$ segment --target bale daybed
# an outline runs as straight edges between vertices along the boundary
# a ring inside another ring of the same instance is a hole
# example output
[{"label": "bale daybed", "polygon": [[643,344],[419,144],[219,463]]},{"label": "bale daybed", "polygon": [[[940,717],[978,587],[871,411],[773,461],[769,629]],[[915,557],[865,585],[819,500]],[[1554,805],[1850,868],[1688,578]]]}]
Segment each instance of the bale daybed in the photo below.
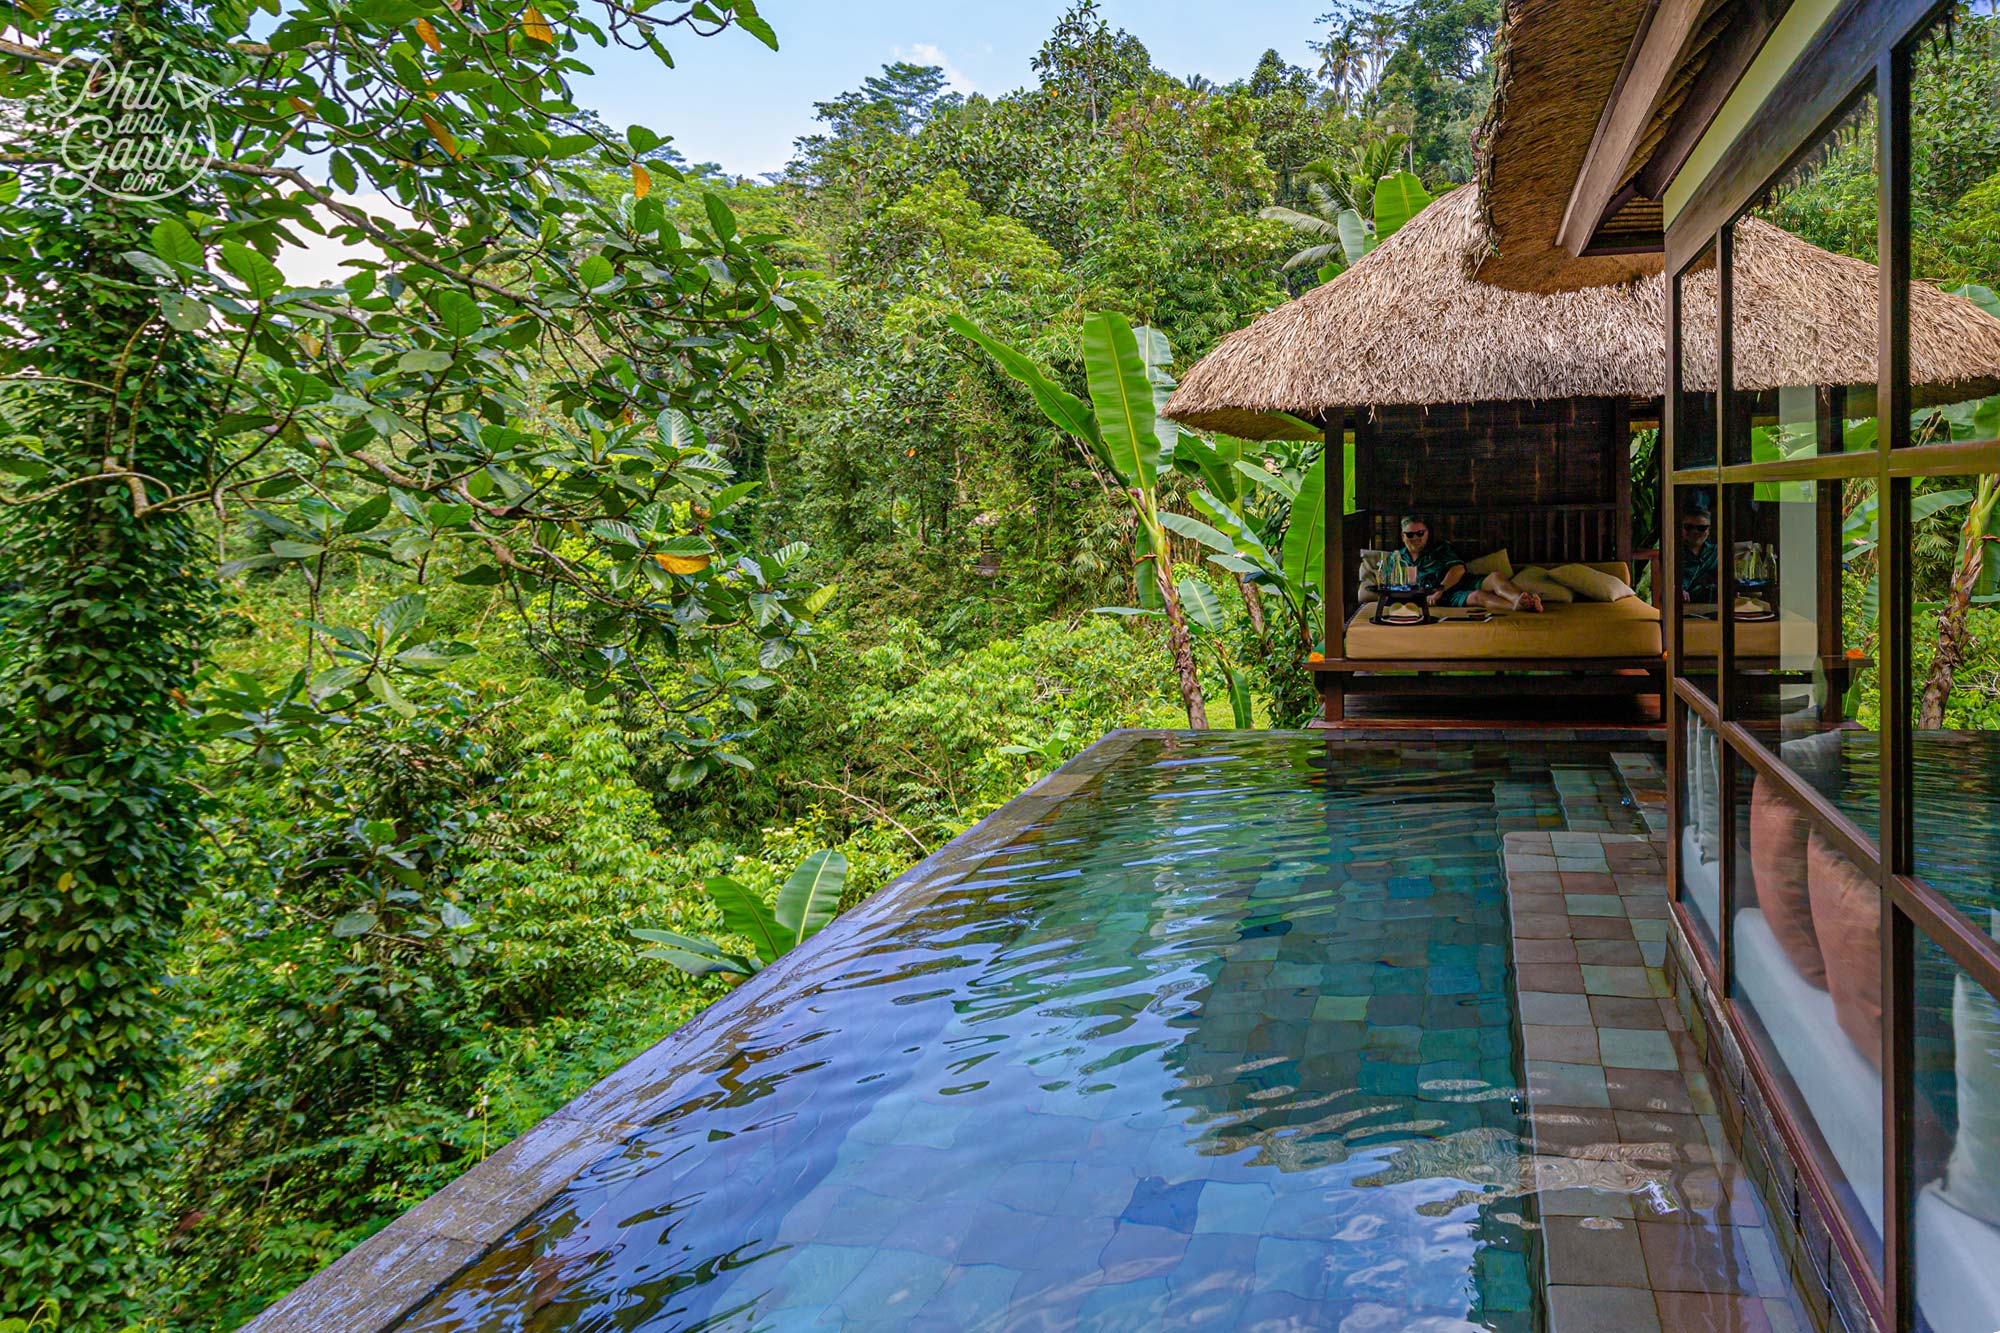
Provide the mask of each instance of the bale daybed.
[{"label": "bale daybed", "polygon": [[[1319,423],[1328,442],[1326,601],[1328,633],[1317,671],[1326,722],[1342,721],[1346,694],[1662,694],[1665,645],[1657,606],[1508,614],[1478,625],[1456,619],[1386,634],[1370,621],[1358,575],[1364,551],[1395,548],[1403,512],[1421,513],[1467,559],[1504,549],[1513,567],[1617,562],[1631,569],[1658,553],[1634,549],[1630,449],[1634,423],[1657,422],[1667,361],[1665,283],[1658,273],[1613,285],[1549,291],[1504,290],[1474,275],[1495,244],[1474,185],[1450,191],[1345,272],[1233,333],[1184,375],[1164,414],[1193,428],[1264,440],[1288,429],[1275,413]],[[1737,227],[1735,263],[1737,307],[1767,314],[1735,341],[1734,384],[1745,394],[1794,385],[1865,386],[1872,383],[1877,276],[1872,265],[1830,254],[1765,223],[1747,219]],[[1911,301],[1912,378],[1938,386],[1989,382],[2000,361],[2000,325],[1964,299],[1926,288]],[[1842,654],[1838,609],[1815,625],[1818,666],[1841,681],[1852,665]],[[1682,289],[1687,318],[1715,323],[1716,285],[1697,274]],[[1717,378],[1713,357],[1689,359],[1683,389],[1712,393]],[[1355,513],[1342,514],[1344,442],[1353,437]],[[1754,643],[1767,636],[1778,659],[1779,626],[1740,626]],[[1822,506],[1819,523],[1839,523],[1837,506]],[[1818,547],[1835,559],[1839,543],[1824,533]],[[1705,628],[1688,620],[1689,649]]]}]

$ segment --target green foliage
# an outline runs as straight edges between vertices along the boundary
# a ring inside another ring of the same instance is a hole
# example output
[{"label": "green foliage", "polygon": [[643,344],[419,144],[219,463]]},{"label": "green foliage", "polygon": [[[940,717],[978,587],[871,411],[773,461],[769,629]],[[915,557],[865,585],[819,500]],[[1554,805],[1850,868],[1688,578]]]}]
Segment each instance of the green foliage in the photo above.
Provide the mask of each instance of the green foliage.
[{"label": "green foliage", "polygon": [[778,894],[775,907],[769,907],[750,889],[730,877],[718,876],[705,880],[705,890],[722,917],[725,930],[750,942],[753,951],[747,955],[726,953],[710,941],[659,929],[634,929],[633,937],[660,946],[643,952],[641,957],[666,961],[693,976],[721,973],[741,977],[757,972],[819,932],[831,920],[845,888],[849,864],[839,851],[819,850],[799,864]]},{"label": "green foliage", "polygon": [[[480,929],[455,888],[472,807],[447,778],[466,769],[487,706],[479,690],[409,691],[462,652],[414,635],[432,578],[492,588],[552,669],[598,698],[651,702],[688,782],[743,760],[734,747],[772,673],[791,661],[823,601],[802,575],[799,550],[755,548],[729,512],[746,494],[701,427],[739,413],[815,316],[718,195],[672,213],[650,188],[657,134],[610,135],[570,100],[582,45],[613,40],[583,9],[559,2],[499,21],[300,0],[259,11],[86,3],[14,15],[27,57],[4,75],[10,95],[71,99],[94,68],[83,52],[216,90],[200,108],[163,98],[160,134],[228,145],[190,192],[153,200],[80,187],[49,142],[13,158],[0,223],[0,297],[16,315],[15,361],[38,382],[8,404],[9,478],[0,530],[8,578],[0,613],[0,977],[12,1002],[0,1036],[0,1201],[15,1246],[0,1266],[0,1315],[55,1297],[75,1328],[106,1327],[130,1310],[165,1155],[159,1121],[178,1054],[167,955],[198,873],[190,723],[216,578],[296,572],[316,649],[284,685],[250,678],[216,686],[202,715],[247,746],[266,779],[303,750],[294,841],[270,848],[268,883],[300,903],[330,969],[313,975],[327,1023],[276,1025],[272,1049],[325,1063],[332,1116],[359,1079],[376,1089],[395,1040],[435,1052],[472,1000],[416,960],[464,962]],[[774,43],[749,0],[607,14],[621,35],[657,52],[661,25],[734,26]],[[372,736],[436,765],[434,791],[361,786],[333,736]],[[399,570],[401,587],[352,625],[317,614],[328,578],[358,559]],[[289,251],[310,234],[347,246],[350,278],[305,290],[284,274]],[[256,1095],[217,1104],[208,1150],[269,1153]],[[606,170],[631,180],[630,193],[599,189]],[[294,1109],[333,1138],[345,1127]]]}]

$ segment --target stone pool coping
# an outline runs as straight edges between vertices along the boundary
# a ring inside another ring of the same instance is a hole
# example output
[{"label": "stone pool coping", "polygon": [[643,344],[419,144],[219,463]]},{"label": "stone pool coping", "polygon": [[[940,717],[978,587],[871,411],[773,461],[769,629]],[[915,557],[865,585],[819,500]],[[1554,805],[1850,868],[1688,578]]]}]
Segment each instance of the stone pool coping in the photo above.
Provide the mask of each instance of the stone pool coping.
[{"label": "stone pool coping", "polygon": [[1525,1183],[1537,1188],[1550,1333],[1667,1333],[1696,1328],[1737,1333],[1801,1333],[1814,1323],[1786,1269],[1773,1227],[1729,1135],[1668,975],[1675,942],[1664,865],[1664,774],[1652,757],[1613,751],[1622,779],[1652,832],[1507,832],[1504,843],[1528,1107],[1525,1133],[1533,1152]]},{"label": "stone pool coping", "polygon": [[[584,1170],[648,1127],[655,1110],[671,1105],[680,1080],[705,1071],[712,1060],[713,1038],[810,960],[811,950],[786,955],[695,1015],[689,1021],[321,1271],[245,1325],[240,1333],[384,1333],[533,1215]],[[832,940],[921,906],[949,883],[1094,779],[1142,740],[1186,734],[1157,729],[1122,729],[1109,733],[828,925],[820,938]]]}]

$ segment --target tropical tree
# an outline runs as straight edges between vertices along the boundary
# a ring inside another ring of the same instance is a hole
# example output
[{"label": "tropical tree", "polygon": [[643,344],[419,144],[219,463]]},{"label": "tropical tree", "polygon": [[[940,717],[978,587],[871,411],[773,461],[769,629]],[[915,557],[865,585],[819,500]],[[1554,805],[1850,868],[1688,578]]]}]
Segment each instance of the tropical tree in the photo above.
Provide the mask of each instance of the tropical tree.
[{"label": "tropical tree", "polygon": [[[0,1318],[52,1296],[79,1330],[119,1321],[129,1308],[157,1172],[175,1043],[164,957],[197,873],[192,715],[218,577],[227,556],[320,582],[349,553],[401,568],[412,585],[440,578],[501,588],[548,658],[598,698],[615,693],[657,708],[666,740],[701,773],[736,759],[728,716],[795,653],[814,599],[795,562],[756,551],[724,516],[745,494],[699,427],[743,411],[747,389],[779,371],[814,315],[719,198],[671,218],[653,188],[661,136],[639,125],[613,137],[573,102],[584,46],[619,44],[667,57],[663,39],[739,28],[776,46],[750,0],[654,6],[550,0],[508,11],[392,0],[214,4],[198,12],[136,0],[87,0],[12,13],[6,93],[27,122],[114,137],[82,156],[56,132],[25,135],[0,186],[0,287],[13,381],[0,521],[0,987],[0,1197],[18,1246],[0,1268]],[[334,657],[293,701],[315,709],[355,687],[394,707],[397,675]],[[304,287],[284,276],[289,250],[311,235],[345,248],[350,278]],[[314,628],[328,650],[405,654],[402,613],[374,629]],[[140,97],[159,89],[141,115],[80,125],[60,118],[81,101]],[[156,170],[119,176],[115,164],[143,150]],[[596,188],[605,171],[630,181],[621,198]]]},{"label": "tropical tree", "polygon": [[[1298,233],[1319,242],[1293,254],[1282,265],[1284,272],[1312,266],[1323,283],[1376,248],[1433,201],[1418,177],[1406,170],[1368,176],[1379,165],[1393,162],[1402,136],[1392,136],[1356,151],[1353,163],[1343,168],[1329,162],[1313,163],[1314,178],[1306,185],[1317,211],[1309,213],[1274,204],[1261,210],[1260,217],[1284,223]],[[1364,199],[1369,207],[1366,215],[1354,204]]]},{"label": "tropical tree", "polygon": [[1060,387],[1029,358],[991,336],[960,314],[950,317],[951,327],[986,350],[1006,373],[1022,384],[1053,423],[1080,442],[1098,465],[1115,478],[1135,518],[1135,580],[1141,608],[1162,611],[1168,621],[1169,643],[1190,728],[1207,729],[1206,709],[1159,501],[1158,486],[1163,465],[1170,466],[1178,428],[1157,413],[1156,393],[1162,400],[1167,387],[1155,382],[1170,362],[1171,352],[1164,335],[1146,326],[1135,331],[1122,315],[1100,311],[1085,320],[1082,332],[1090,405]]}]

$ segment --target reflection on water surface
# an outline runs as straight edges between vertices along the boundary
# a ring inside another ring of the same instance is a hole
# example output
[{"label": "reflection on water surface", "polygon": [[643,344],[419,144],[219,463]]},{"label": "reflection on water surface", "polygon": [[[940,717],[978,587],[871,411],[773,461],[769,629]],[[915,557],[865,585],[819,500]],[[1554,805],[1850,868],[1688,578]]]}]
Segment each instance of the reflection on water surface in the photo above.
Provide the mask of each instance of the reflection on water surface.
[{"label": "reflection on water surface", "polygon": [[1278,1327],[1364,1329],[1538,1328],[1520,1128],[1500,833],[1562,823],[1549,751],[1487,745],[1381,747],[1222,735],[1144,741],[930,900],[824,936],[774,987],[754,986],[643,1132],[582,1174],[527,1224],[404,1322],[410,1332],[840,1327]]}]

